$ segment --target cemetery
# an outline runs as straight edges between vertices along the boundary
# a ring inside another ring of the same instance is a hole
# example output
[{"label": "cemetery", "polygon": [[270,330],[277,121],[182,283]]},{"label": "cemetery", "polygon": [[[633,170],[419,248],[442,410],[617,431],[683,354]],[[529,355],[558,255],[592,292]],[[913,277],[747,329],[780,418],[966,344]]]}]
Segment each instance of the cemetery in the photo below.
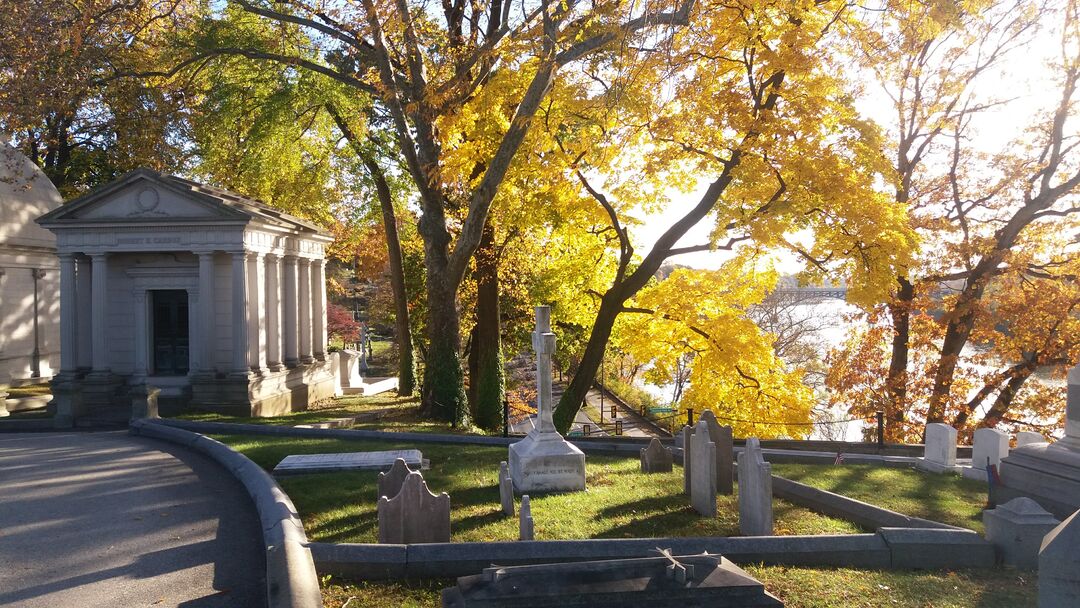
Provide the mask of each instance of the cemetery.
[{"label": "cemetery", "polygon": [[954,2],[699,0],[656,2],[509,0],[195,1],[0,0],[0,607],[379,608],[387,607],[1080,608],[1080,0]]}]

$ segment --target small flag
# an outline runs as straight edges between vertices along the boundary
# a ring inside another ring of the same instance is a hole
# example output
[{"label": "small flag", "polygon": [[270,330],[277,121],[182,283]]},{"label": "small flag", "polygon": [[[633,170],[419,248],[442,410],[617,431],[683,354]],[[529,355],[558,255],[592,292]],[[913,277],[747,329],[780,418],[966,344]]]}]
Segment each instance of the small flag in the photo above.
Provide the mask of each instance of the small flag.
[{"label": "small flag", "polygon": [[834,465],[842,465],[844,461],[844,457],[842,452],[837,452],[837,453],[836,457],[834,461]]}]

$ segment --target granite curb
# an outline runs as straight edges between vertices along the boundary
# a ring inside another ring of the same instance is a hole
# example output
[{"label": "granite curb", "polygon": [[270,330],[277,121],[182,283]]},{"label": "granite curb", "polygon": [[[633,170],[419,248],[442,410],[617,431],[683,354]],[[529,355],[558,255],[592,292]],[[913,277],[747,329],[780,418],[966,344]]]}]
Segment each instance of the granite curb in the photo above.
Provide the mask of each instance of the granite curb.
[{"label": "granite curb", "polygon": [[816,512],[850,521],[864,528],[875,530],[881,528],[899,528],[965,530],[961,528],[942,523],[910,516],[781,477],[773,474],[772,479],[774,496],[808,508]]},{"label": "granite curb", "polygon": [[303,525],[291,500],[268,473],[248,458],[217,441],[194,432],[164,424],[159,420],[144,419],[132,421],[129,428],[132,434],[166,441],[177,444],[208,456],[241,482],[255,506],[259,516],[266,554],[267,608],[322,608],[322,600],[318,577]]}]

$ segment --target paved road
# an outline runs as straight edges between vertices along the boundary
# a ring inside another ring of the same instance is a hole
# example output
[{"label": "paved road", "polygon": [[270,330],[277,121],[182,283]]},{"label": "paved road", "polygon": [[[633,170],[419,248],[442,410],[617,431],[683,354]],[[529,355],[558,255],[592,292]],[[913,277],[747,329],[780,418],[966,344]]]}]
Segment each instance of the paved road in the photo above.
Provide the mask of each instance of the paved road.
[{"label": "paved road", "polygon": [[66,606],[89,608],[157,606],[213,607],[265,605],[264,561],[256,512],[241,485],[208,459],[175,446],[118,432],[0,434],[0,606],[27,608]]}]

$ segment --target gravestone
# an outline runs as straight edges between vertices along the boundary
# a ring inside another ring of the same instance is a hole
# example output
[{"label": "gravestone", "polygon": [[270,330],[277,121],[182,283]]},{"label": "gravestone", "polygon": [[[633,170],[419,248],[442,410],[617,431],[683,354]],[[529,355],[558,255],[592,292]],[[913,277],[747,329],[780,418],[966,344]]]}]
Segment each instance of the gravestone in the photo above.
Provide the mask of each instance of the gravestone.
[{"label": "gravestone", "polygon": [[673,468],[673,457],[670,451],[662,445],[658,439],[654,437],[651,440],[648,447],[640,450],[640,464],[642,473],[654,473],[671,472]]},{"label": "gravestone", "polygon": [[385,496],[389,498],[397,495],[400,491],[401,487],[408,475],[412,472],[404,459],[398,458],[394,462],[388,472],[379,472],[377,482],[377,498]]},{"label": "gravestone", "polygon": [[758,438],[747,438],[744,450],[738,455],[739,515],[740,532],[746,536],[771,536],[773,532],[773,517],[771,464],[764,460]]},{"label": "gravestone", "polygon": [[131,419],[133,420],[149,418],[159,418],[158,405],[158,398],[161,391],[159,388],[144,384],[131,387],[130,392],[132,406]]},{"label": "gravestone", "polygon": [[1031,499],[1021,496],[993,509],[988,509],[983,512],[986,539],[995,546],[1004,565],[1029,569],[1038,567],[1038,556],[1043,538],[1057,526],[1060,522]]},{"label": "gravestone", "polygon": [[1047,534],[1042,541],[1038,559],[1038,608],[1069,608],[1080,606],[1080,528],[1080,511],[1077,511]]},{"label": "gravestone", "polygon": [[955,472],[959,470],[956,463],[956,445],[957,431],[952,427],[942,423],[931,423],[926,425],[925,434],[924,456],[917,460],[916,467],[933,473]]},{"label": "gravestone", "polygon": [[[716,448],[716,460],[717,490],[719,494],[729,495],[733,494],[734,471],[733,462],[733,436],[731,426],[720,426],[711,410],[704,410],[699,419],[699,423],[705,422],[709,430],[710,438]],[[684,447],[683,463],[684,471],[684,493],[689,495],[692,464],[688,465],[688,459],[686,455],[686,447]],[[695,432],[696,427],[685,426],[682,431],[684,446],[689,446],[689,439]]]},{"label": "gravestone", "polygon": [[689,497],[691,490],[692,462],[690,456],[690,441],[693,434],[693,429],[689,426],[684,426],[679,435],[682,445],[682,459],[684,482],[684,486],[683,493]]},{"label": "gravestone", "polygon": [[340,386],[343,388],[360,388],[363,382],[360,371],[360,366],[361,352],[354,350],[346,349],[339,352],[339,372]]},{"label": "gravestone", "polygon": [[529,495],[522,495],[519,524],[519,540],[535,540],[534,520],[531,514],[531,507]]},{"label": "gravestone", "polygon": [[379,497],[377,505],[378,529],[378,543],[383,544],[441,543],[450,542],[450,498],[445,492],[435,495],[429,491],[421,473],[413,470],[406,478],[399,493],[391,499],[385,496]]},{"label": "gravestone", "polygon": [[362,452],[323,454],[291,455],[285,457],[273,470],[273,474],[280,475],[362,470],[384,471],[390,469],[397,459],[403,459],[411,468],[418,469],[423,467],[422,453],[414,448],[405,450],[397,450]]},{"label": "gravestone", "polygon": [[1053,443],[1041,442],[1024,445],[1015,449],[1002,461],[1000,470],[1001,484],[995,487],[993,499],[999,504],[1018,496],[1027,496],[1035,500],[1045,509],[1060,519],[1069,518],[1080,506],[1080,364],[1069,370],[1067,382],[1066,419],[1064,438]]},{"label": "gravestone", "polygon": [[1045,437],[1040,433],[1031,431],[1022,431],[1017,433],[1016,440],[1016,446],[1017,448],[1036,443],[1046,443],[1047,441]]},{"label": "gravestone", "polygon": [[660,557],[654,557],[487,568],[477,575],[459,578],[456,585],[442,591],[442,607],[447,608],[512,607],[516,606],[541,607],[683,608],[701,606],[753,608],[784,608],[781,601],[765,591],[763,585],[727,559],[718,555],[673,556],[670,551],[662,551]]},{"label": "gravestone", "polygon": [[498,478],[500,493],[501,506],[503,514],[509,516],[514,516],[514,496],[513,483],[509,471],[508,465],[506,461],[501,461],[499,468]]},{"label": "gravestone", "polygon": [[692,463],[692,470],[690,482],[691,489],[690,493],[691,503],[695,510],[702,515],[712,517],[717,516],[716,493],[716,479],[715,468],[716,464],[715,451],[715,445],[710,439],[707,424],[702,419],[690,439],[689,459]]},{"label": "gravestone", "polygon": [[556,336],[551,332],[550,319],[550,306],[537,306],[536,311],[536,327],[532,337],[537,359],[537,386],[538,422],[525,438],[509,446],[509,464],[515,492],[525,493],[580,491],[585,490],[585,457],[582,451],[568,442],[556,431],[552,417],[552,356],[555,350]]},{"label": "gravestone", "polygon": [[982,428],[975,431],[973,439],[972,460],[971,466],[962,468],[962,476],[982,481],[987,479],[986,467],[988,463],[998,468],[1002,459],[1009,454],[1009,436],[1005,433],[996,429]]}]

